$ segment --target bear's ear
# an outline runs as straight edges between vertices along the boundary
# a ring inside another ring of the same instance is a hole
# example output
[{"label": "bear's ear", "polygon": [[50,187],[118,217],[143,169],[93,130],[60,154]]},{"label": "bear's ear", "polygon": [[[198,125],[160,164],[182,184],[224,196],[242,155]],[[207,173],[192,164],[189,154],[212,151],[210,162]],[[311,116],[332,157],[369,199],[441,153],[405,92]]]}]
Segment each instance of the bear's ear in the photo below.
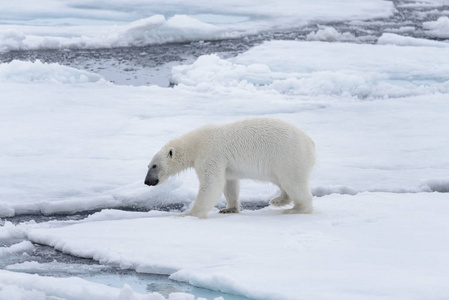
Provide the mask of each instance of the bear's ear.
[{"label": "bear's ear", "polygon": [[173,157],[174,149],[172,148],[170,148],[168,152],[168,157],[171,158]]}]

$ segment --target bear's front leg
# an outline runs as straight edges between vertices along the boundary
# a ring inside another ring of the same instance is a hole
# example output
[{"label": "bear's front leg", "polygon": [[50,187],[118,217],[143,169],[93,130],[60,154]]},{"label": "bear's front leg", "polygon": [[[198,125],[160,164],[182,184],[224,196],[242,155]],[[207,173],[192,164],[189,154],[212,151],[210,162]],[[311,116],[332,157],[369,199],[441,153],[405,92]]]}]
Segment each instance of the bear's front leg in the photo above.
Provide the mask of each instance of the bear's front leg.
[{"label": "bear's front leg", "polygon": [[206,173],[202,176],[199,176],[200,183],[200,187],[196,199],[192,208],[189,213],[186,214],[186,216],[194,216],[200,218],[207,218],[208,213],[215,205],[218,201],[220,197],[223,192],[225,184],[225,176],[217,176],[217,174]]},{"label": "bear's front leg", "polygon": [[234,213],[238,213],[240,212],[239,191],[239,181],[237,180],[227,180],[226,183],[224,190],[224,194],[226,199],[227,204],[225,209],[220,210],[219,213],[225,214]]}]

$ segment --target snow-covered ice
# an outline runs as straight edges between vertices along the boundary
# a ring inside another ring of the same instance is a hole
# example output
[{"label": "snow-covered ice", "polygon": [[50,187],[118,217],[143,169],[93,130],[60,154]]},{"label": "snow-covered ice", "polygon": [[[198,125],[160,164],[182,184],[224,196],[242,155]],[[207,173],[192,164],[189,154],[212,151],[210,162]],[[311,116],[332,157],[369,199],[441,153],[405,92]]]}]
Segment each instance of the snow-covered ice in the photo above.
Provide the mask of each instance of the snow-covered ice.
[{"label": "snow-covered ice", "polygon": [[178,1],[172,2],[131,0],[133,1],[96,1],[88,0],[56,1],[46,0],[34,5],[25,0],[20,0],[3,5],[0,11],[0,51],[34,49],[89,48],[136,46],[172,42],[179,42],[218,39],[238,37],[270,30],[282,30],[301,27],[312,22],[328,23],[333,21],[362,20],[373,18],[387,17],[393,14],[395,8],[391,2],[380,0],[348,0],[341,2],[327,0],[305,1],[282,0],[274,3],[261,3],[257,1],[218,1],[210,2],[199,0]]},{"label": "snow-covered ice", "polygon": [[[58,278],[27,274],[8,271],[4,270],[0,270],[0,299],[31,299],[35,300],[56,299],[72,299],[119,300],[194,300],[194,296],[183,293],[173,293],[167,298],[157,293],[151,293],[143,294],[134,292],[130,286],[126,285],[121,289],[107,286],[103,284],[95,283],[76,277],[64,278]],[[221,300],[217,297],[216,300]]]},{"label": "snow-covered ice", "polygon": [[[317,144],[318,164],[313,176],[312,186],[316,195],[347,191],[354,193],[365,191],[417,192],[435,190],[429,183],[437,180],[447,184],[449,163],[445,150],[448,146],[447,125],[447,95],[449,91],[449,66],[446,61],[446,48],[384,45],[364,45],[312,42],[277,41],[265,43],[235,58],[225,60],[215,56],[201,56],[194,64],[173,68],[173,80],[180,84],[174,88],[117,86],[100,79],[96,75],[53,64],[15,62],[0,65],[2,98],[0,137],[2,157],[0,216],[39,212],[47,214],[92,210],[110,207],[131,207],[152,208],[171,203],[189,204],[195,197],[198,182],[192,172],[187,172],[161,186],[149,189],[142,182],[149,160],[156,151],[170,139],[206,123],[232,121],[247,116],[267,115],[287,120],[308,132]],[[256,198],[267,202],[277,191],[273,186],[248,182],[242,188],[242,200],[249,201]],[[34,77],[42,78],[37,83]]]},{"label": "snow-covered ice", "polygon": [[426,34],[431,37],[434,37],[442,39],[449,39],[449,17],[441,17],[436,21],[425,22],[423,25],[426,30],[427,30]]},{"label": "snow-covered ice", "polygon": [[84,222],[75,225],[29,230],[28,235],[32,241],[50,245],[64,252],[97,260],[104,264],[110,264],[143,272],[171,274],[171,279],[185,281],[197,286],[246,296],[257,299],[360,299],[444,299],[449,291],[447,269],[449,265],[448,221],[444,213],[449,207],[446,194],[437,193],[400,194],[382,193],[363,193],[357,196],[334,195],[316,199],[315,211],[312,215],[292,216],[281,215],[281,210],[269,208],[257,211],[246,211],[239,215],[219,215],[214,211],[207,220],[174,217],[169,214],[129,220]]},{"label": "snow-covered ice", "polygon": [[432,47],[447,48],[449,47],[449,43],[445,42],[442,42],[431,40],[416,38],[404,36],[392,33],[385,33],[378,39],[377,44],[389,45],[408,46],[420,46],[425,47],[427,46]]},{"label": "snow-covered ice", "polygon": [[297,42],[281,41],[270,42],[253,48],[231,60],[223,60],[214,55],[201,57],[191,65],[173,67],[173,80],[184,85],[205,87],[217,85],[247,89],[251,88],[271,91],[274,90],[284,94],[301,95],[319,95],[352,96],[363,98],[401,97],[432,93],[449,93],[449,64],[447,64],[447,43],[439,43],[440,47],[397,47],[382,39],[382,45],[376,46],[363,44],[357,45],[346,43]]},{"label": "snow-covered ice", "polygon": [[31,83],[36,82],[41,83],[45,82],[62,83],[75,83],[98,82],[103,78],[99,75],[74,68],[58,65],[60,64],[44,64],[38,60],[34,62],[13,61],[7,64],[0,64],[0,82],[17,83]]},{"label": "snow-covered ice", "polygon": [[306,40],[311,41],[326,41],[333,42],[337,41],[344,42],[353,42],[357,40],[355,36],[351,33],[347,32],[342,33],[338,32],[335,28],[328,26],[320,26],[319,30],[316,31],[311,33],[306,36]]},{"label": "snow-covered ice", "polygon": [[0,247],[0,258],[13,255],[16,254],[21,254],[26,252],[31,251],[35,248],[34,247],[31,242],[27,241],[22,241],[22,242],[15,244],[12,245],[8,247]]}]

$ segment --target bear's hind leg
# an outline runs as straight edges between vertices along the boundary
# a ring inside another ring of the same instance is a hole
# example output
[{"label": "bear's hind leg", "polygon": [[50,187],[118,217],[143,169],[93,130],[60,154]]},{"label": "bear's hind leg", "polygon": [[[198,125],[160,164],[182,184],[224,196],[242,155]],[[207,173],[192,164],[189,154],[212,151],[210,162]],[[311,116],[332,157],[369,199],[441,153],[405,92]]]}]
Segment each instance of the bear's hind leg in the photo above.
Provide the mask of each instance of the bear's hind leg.
[{"label": "bear's hind leg", "polygon": [[281,191],[280,195],[274,198],[269,202],[272,206],[279,207],[287,205],[291,203],[292,201],[285,191],[282,188]]},{"label": "bear's hind leg", "polygon": [[239,181],[237,180],[227,180],[226,183],[224,190],[224,194],[226,199],[227,204],[225,209],[220,210],[219,213],[227,214],[228,213],[238,213],[240,212],[239,191]]},{"label": "bear's hind leg", "polygon": [[288,214],[311,213],[313,209],[312,204],[312,200],[313,198],[309,188],[308,185],[306,185],[302,187],[295,187],[287,192],[289,196],[292,200],[294,205],[293,208],[284,210],[283,213]]}]

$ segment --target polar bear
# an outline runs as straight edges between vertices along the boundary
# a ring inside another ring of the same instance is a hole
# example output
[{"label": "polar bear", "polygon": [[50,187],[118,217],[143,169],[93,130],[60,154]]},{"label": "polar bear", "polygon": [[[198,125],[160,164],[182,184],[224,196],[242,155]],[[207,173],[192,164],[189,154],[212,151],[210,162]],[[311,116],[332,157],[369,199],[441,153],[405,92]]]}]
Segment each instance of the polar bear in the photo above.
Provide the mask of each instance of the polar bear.
[{"label": "polar bear", "polygon": [[244,178],[272,182],[280,188],[280,195],[270,201],[272,206],[283,206],[293,202],[293,208],[284,211],[284,213],[310,213],[312,209],[312,197],[309,185],[309,177],[315,161],[315,145],[311,138],[302,131],[287,122],[271,118],[250,118],[227,124],[217,125],[205,125],[168,142],[153,158],[148,167],[148,171],[144,184],[151,186],[161,184],[170,177],[188,168],[194,168],[199,179],[200,187],[192,208],[186,215],[206,218],[208,213],[216,204],[223,192],[226,199],[227,205],[220,213],[240,213],[239,190],[239,180]]}]

